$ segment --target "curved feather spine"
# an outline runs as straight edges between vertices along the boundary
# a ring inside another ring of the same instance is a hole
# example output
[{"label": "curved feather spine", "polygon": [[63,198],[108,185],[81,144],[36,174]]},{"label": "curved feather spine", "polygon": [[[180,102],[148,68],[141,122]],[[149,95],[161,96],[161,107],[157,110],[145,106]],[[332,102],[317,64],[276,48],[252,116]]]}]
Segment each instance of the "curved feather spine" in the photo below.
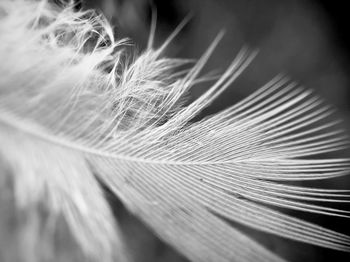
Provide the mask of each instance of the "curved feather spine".
[{"label": "curved feather spine", "polygon": [[[19,0],[0,2],[0,10],[6,10],[0,16],[0,30],[1,34],[0,53],[13,69],[11,73],[5,65],[0,66],[1,74],[6,76],[0,80],[0,123],[15,130],[29,141],[41,141],[44,152],[49,144],[54,152],[68,152],[92,166],[97,176],[121,198],[125,205],[141,219],[152,227],[156,234],[195,261],[278,261],[282,260],[225,221],[221,217],[270,233],[296,240],[344,251],[349,251],[350,240],[348,236],[322,228],[273,210],[258,203],[336,216],[348,216],[348,211],[307,202],[348,202],[348,191],[311,188],[284,185],[282,181],[294,181],[323,179],[345,175],[349,170],[349,159],[311,159],[307,157],[341,149],[348,143],[343,131],[329,131],[337,122],[324,123],[331,112],[320,99],[310,96],[311,92],[303,89],[281,77],[277,77],[255,93],[236,105],[196,123],[190,123],[192,119],[226,89],[248,65],[256,54],[243,49],[223,74],[204,95],[186,107],[177,106],[177,101],[195,84],[205,63],[222,36],[221,32],[208,50],[194,67],[185,74],[174,76],[170,71],[181,65],[182,61],[160,58],[163,46],[158,50],[148,49],[129,65],[122,65],[123,51],[115,51],[123,42],[116,42],[107,23],[88,13],[74,12],[70,7],[60,11],[45,3]],[[109,245],[98,228],[82,228],[74,218],[76,211],[87,225],[106,219],[113,228],[111,218],[96,217],[94,222],[83,210],[93,213],[92,206],[73,197],[57,207],[64,215],[85,252],[96,255],[99,250],[87,250],[93,242],[84,242],[82,236],[96,234],[106,247],[106,261],[110,256]],[[85,171],[81,179],[81,189],[99,188],[91,173]],[[50,174],[36,177],[45,188],[53,178]],[[48,187],[52,196],[63,194],[53,187]],[[70,187],[72,182],[68,179],[59,185]],[[105,204],[100,192],[95,197]],[[43,157],[43,165],[53,160]],[[24,38],[28,37],[27,45],[21,46]],[[187,239],[180,238],[178,234],[187,234]],[[8,162],[17,163],[15,155]],[[11,137],[3,132],[4,141]],[[8,144],[15,153],[15,146]],[[23,19],[15,20],[24,13]]]}]

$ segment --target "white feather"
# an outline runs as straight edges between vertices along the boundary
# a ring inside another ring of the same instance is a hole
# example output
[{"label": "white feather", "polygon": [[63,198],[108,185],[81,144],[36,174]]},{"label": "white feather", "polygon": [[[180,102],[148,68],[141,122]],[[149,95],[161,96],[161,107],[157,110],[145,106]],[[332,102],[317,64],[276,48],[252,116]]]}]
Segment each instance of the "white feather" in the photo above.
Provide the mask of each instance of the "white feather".
[{"label": "white feather", "polygon": [[251,62],[255,54],[243,49],[228,68],[204,95],[184,108],[178,103],[192,86],[205,79],[198,75],[223,34],[220,34],[193,68],[179,75],[172,72],[176,67],[184,65],[186,61],[162,58],[161,53],[167,43],[159,49],[154,50],[150,47],[135,59],[120,48],[126,41],[115,41],[109,24],[101,17],[91,12],[73,11],[72,5],[61,9],[45,1],[3,0],[0,4],[0,53],[2,61],[0,65],[0,155],[11,172],[16,208],[25,210],[27,214],[40,214],[40,207],[44,207],[50,217],[20,242],[29,250],[25,261],[46,259],[39,245],[44,237],[53,242],[51,235],[57,234],[56,221],[62,216],[85,256],[93,261],[127,261],[128,257],[122,236],[97,180],[101,180],[118,196],[129,210],[153,229],[158,236],[193,261],[284,261],[282,259],[228,223],[224,219],[231,220],[262,231],[311,244],[343,251],[350,251],[350,237],[301,220],[274,210],[273,206],[335,216],[349,217],[349,211],[323,206],[321,202],[349,202],[348,191],[312,188],[288,185],[282,182],[323,179],[346,175],[349,171],[349,159],[321,157],[326,153],[343,149],[349,143],[344,133],[331,128],[338,123],[325,121],[332,111],[308,91],[279,76],[243,101],[217,114],[194,123],[193,118],[223,92]]}]

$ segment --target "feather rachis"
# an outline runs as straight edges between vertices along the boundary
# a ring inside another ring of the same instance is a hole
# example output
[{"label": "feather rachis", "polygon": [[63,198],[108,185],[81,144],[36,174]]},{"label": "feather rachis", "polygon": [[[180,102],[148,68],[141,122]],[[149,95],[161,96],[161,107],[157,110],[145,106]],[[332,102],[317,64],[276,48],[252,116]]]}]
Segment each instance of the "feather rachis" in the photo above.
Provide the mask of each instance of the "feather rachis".
[{"label": "feather rachis", "polygon": [[[223,34],[218,36],[197,64],[185,74],[175,77],[171,71],[188,61],[173,60],[159,57],[161,50],[148,49],[128,65],[123,62],[123,51],[116,51],[125,41],[116,42],[106,21],[88,12],[75,12],[71,6],[60,10],[43,1],[6,0],[0,3],[1,56],[9,63],[0,65],[1,74],[0,87],[1,155],[15,172],[16,196],[19,207],[47,200],[48,209],[53,215],[62,214],[83,251],[91,258],[110,261],[118,251],[121,260],[126,260],[122,237],[95,176],[105,183],[122,200],[126,207],[152,228],[164,241],[168,242],[193,261],[278,261],[282,260],[220,218],[220,216],[266,232],[308,243],[340,250],[349,250],[350,241],[349,237],[278,212],[259,203],[324,214],[347,216],[348,211],[309,204],[307,200],[338,201],[338,197],[349,198],[346,192],[283,185],[280,181],[311,180],[346,175],[349,170],[349,159],[329,159],[307,160],[308,156],[341,149],[347,140],[337,131],[326,131],[336,123],[322,124],[330,113],[320,100],[310,96],[308,92],[279,76],[237,105],[195,123],[189,122],[227,88],[248,65],[255,55],[243,50],[223,74],[204,95],[186,107],[177,106],[177,102],[196,82],[203,67]],[[18,143],[23,147],[23,153],[18,150]],[[26,45],[21,44],[27,38]]]}]

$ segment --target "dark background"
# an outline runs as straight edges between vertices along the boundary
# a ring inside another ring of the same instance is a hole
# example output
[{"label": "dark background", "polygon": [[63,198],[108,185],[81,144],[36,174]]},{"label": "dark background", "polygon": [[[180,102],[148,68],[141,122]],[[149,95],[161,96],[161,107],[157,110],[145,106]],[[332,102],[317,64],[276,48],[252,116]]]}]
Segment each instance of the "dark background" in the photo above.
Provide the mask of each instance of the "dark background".
[{"label": "dark background", "polygon": [[[152,10],[157,10],[157,21],[156,46],[161,44],[184,18],[190,13],[193,17],[166,51],[165,55],[184,58],[199,58],[221,29],[227,30],[225,36],[205,68],[205,71],[218,70],[223,71],[243,45],[259,49],[259,54],[247,71],[203,114],[211,114],[237,102],[258,88],[279,73],[284,73],[304,86],[312,89],[329,103],[338,108],[338,115],[345,119],[344,125],[350,130],[350,107],[349,76],[350,42],[348,24],[348,12],[346,1],[264,0],[112,0],[98,1],[94,0],[83,0],[79,6],[86,8],[93,8],[104,13],[114,26],[117,36],[130,38],[137,49],[142,50],[146,45],[149,32]],[[153,261],[178,262],[186,260],[157,238],[133,216],[127,212],[120,202],[105,189],[116,216],[122,223],[135,260],[142,262]],[[238,225],[234,225],[258,240],[264,245],[291,261],[350,261],[350,254],[315,247],[264,234]],[[291,212],[294,215],[350,235],[349,220]],[[350,186],[349,178],[321,182],[319,186],[341,188]],[[190,94],[190,99],[194,99],[200,95],[207,85],[195,88]]]},{"label": "dark background", "polygon": [[[286,1],[274,0],[261,1],[257,0],[108,0],[99,1],[92,0],[82,0],[82,6],[94,8],[103,12],[109,19],[114,26],[117,36],[131,38],[137,49],[142,50],[147,42],[151,18],[152,6],[157,10],[157,22],[156,45],[160,45],[187,15],[191,14],[192,18],[185,28],[173,42],[167,50],[165,55],[170,56],[188,58],[199,58],[221,29],[225,29],[226,34],[206,67],[206,71],[217,70],[223,71],[242,47],[247,46],[254,49],[259,49],[259,55],[248,69],[228,90],[225,96],[211,107],[208,113],[212,113],[228,106],[241,99],[261,86],[278,73],[284,73],[303,85],[313,89],[330,103],[336,105],[339,109],[347,111],[349,107],[348,102],[350,95],[347,88],[349,81],[349,37],[346,19],[346,6],[329,1],[293,0]],[[191,94],[193,98],[198,97],[204,90],[202,86],[193,90]]]}]

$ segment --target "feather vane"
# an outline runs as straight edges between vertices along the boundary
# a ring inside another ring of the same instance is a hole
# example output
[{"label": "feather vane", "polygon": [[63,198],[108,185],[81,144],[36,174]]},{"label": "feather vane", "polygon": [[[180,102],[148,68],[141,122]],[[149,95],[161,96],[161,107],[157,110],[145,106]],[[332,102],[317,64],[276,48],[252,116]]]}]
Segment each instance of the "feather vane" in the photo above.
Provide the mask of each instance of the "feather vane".
[{"label": "feather vane", "polygon": [[[284,261],[282,259],[226,221],[233,221],[269,233],[299,241],[342,251],[350,251],[350,237],[277,211],[272,207],[278,207],[333,216],[349,217],[349,211],[326,206],[322,203],[349,202],[349,191],[296,186],[284,182],[325,179],[346,175],[349,171],[349,159],[324,157],[328,153],[347,148],[348,141],[344,131],[333,129],[338,121],[327,121],[332,112],[319,98],[282,76],[278,76],[241,102],[212,116],[193,123],[193,118],[216,99],[242,72],[256,55],[244,48],[219,79],[198,99],[185,107],[179,102],[191,87],[205,80],[200,74],[207,60],[222,37],[221,32],[206,52],[191,69],[174,75],[173,70],[189,62],[184,60],[163,58],[161,54],[165,46],[158,49],[149,48],[131,62],[121,47],[126,44],[125,40],[115,41],[111,27],[103,18],[90,11],[74,11],[72,5],[61,9],[45,1],[5,0],[0,3],[0,54],[3,61],[0,65],[0,154],[11,171],[17,207],[32,213],[42,204],[50,215],[45,223],[55,225],[58,216],[62,216],[84,254],[93,261],[129,261],[118,223],[113,216],[97,180],[102,181],[124,204],[134,214],[152,228],[159,237],[177,249],[192,261]],[[33,249],[32,261],[46,258],[38,249]],[[23,240],[25,245],[44,237],[38,229],[31,240]],[[44,234],[55,234],[55,226],[51,226]]]}]

